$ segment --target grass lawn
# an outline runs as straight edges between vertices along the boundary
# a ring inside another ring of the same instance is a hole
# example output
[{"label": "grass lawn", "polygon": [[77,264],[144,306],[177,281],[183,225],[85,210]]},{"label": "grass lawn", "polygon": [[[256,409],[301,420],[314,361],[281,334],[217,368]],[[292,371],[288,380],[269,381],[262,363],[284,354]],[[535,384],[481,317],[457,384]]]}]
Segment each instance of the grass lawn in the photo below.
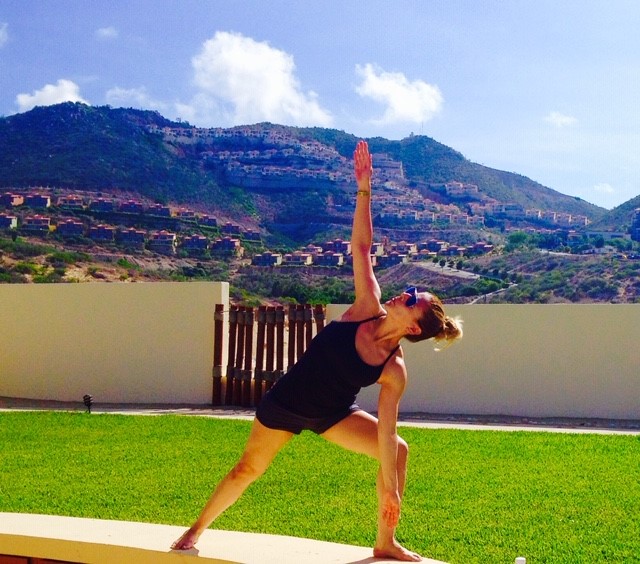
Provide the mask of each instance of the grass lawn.
[{"label": "grass lawn", "polygon": [[[640,562],[640,436],[441,430],[400,428],[411,449],[409,476],[398,539],[409,547],[429,557],[453,563],[512,563],[517,555],[526,556],[528,564],[556,563]],[[191,524],[215,484],[239,456],[250,427],[250,422],[170,415],[153,417],[50,412],[0,412],[0,511],[49,514],[185,525]],[[286,446],[264,477],[247,490],[245,496],[216,522],[216,528],[299,536],[371,547],[374,539],[376,506],[375,489],[376,464],[372,460],[344,451],[307,432]]]}]

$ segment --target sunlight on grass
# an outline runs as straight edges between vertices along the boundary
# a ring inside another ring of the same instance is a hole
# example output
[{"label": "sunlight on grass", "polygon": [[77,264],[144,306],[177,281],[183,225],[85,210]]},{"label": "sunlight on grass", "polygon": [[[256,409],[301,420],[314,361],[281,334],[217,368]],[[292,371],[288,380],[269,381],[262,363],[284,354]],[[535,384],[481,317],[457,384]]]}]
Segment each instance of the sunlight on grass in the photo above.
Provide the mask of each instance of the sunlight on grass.
[{"label": "sunlight on grass", "polygon": [[[410,445],[410,471],[398,538],[414,551],[449,562],[512,562],[516,555],[526,555],[529,563],[632,562],[640,553],[640,487],[637,478],[640,472],[640,436],[577,435],[524,432],[457,431],[404,428],[400,431]],[[0,414],[0,511],[51,514],[184,525],[190,524],[216,484],[240,454],[250,428],[250,422],[179,416],[142,417],[50,412],[9,412]],[[286,446],[264,477],[248,490],[243,498],[217,521],[216,528],[290,535],[368,546],[374,541],[376,504],[375,489],[376,464],[372,460],[344,451],[307,432]]]}]

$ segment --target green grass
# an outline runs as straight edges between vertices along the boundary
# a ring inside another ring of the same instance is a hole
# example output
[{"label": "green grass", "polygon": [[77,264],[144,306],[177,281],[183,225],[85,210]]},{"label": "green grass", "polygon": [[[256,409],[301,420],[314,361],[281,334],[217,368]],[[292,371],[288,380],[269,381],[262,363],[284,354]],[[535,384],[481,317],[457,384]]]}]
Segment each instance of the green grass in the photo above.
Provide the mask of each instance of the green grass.
[{"label": "green grass", "polygon": [[[515,432],[463,431],[402,428],[401,433],[411,446],[409,477],[398,539],[409,547],[429,557],[453,563],[512,563],[516,555],[526,556],[529,564],[554,563],[640,562],[640,437]],[[186,525],[192,522],[214,486],[240,454],[250,427],[250,422],[179,416],[142,417],[56,412],[6,412],[0,414],[0,511],[51,514]],[[300,536],[367,546],[373,543],[375,531],[375,462],[345,451],[307,432],[286,446],[267,473],[216,524],[216,528]]]}]

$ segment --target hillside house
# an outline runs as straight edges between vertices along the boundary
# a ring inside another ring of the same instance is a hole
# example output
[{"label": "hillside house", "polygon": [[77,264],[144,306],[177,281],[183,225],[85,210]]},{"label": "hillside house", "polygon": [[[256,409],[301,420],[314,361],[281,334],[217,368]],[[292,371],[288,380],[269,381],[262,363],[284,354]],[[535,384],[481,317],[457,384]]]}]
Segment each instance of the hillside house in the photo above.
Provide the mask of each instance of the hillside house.
[{"label": "hillside house", "polygon": [[316,257],[320,256],[324,252],[322,247],[311,244],[308,245],[302,249],[302,252],[310,254],[314,257],[314,262]]},{"label": "hillside house", "polygon": [[104,213],[112,213],[115,209],[115,204],[113,200],[102,198],[98,198],[89,202],[89,210],[93,212]]},{"label": "hillside house", "polygon": [[182,208],[176,211],[176,217],[187,220],[194,220],[196,219],[196,215],[195,211],[183,208]]},{"label": "hillside house", "polygon": [[209,246],[209,241],[207,237],[197,234],[184,238],[181,242],[180,247],[190,254],[197,255],[202,255],[208,250]]},{"label": "hillside house", "polygon": [[70,210],[83,210],[85,207],[84,200],[80,196],[74,195],[61,196],[63,197],[58,198],[57,204],[60,208]]},{"label": "hillside house", "polygon": [[478,226],[483,226],[485,223],[485,219],[483,216],[479,215],[472,215],[467,217],[467,222],[469,225]]},{"label": "hillside house", "polygon": [[408,255],[399,253],[397,251],[393,251],[388,254],[378,258],[378,262],[379,266],[383,268],[387,268],[399,264],[406,264],[410,261]]},{"label": "hillside house", "polygon": [[51,226],[51,219],[52,218],[40,215],[33,216],[28,216],[23,219],[22,225],[22,229],[29,232],[38,233],[49,233]]},{"label": "hillside house", "polygon": [[211,248],[212,252],[220,254],[240,257],[244,255],[244,250],[239,239],[228,237],[223,237],[225,238],[218,239],[212,244]]},{"label": "hillside house", "polygon": [[169,255],[173,255],[176,253],[177,243],[177,237],[175,233],[164,230],[152,234],[148,244],[150,250],[159,254]]},{"label": "hillside house", "polygon": [[7,192],[1,195],[0,196],[0,205],[7,207],[16,207],[24,204],[24,196]]},{"label": "hillside house", "polygon": [[417,254],[418,250],[416,243],[409,243],[405,241],[402,241],[392,245],[391,250],[396,251],[401,254],[412,255]]},{"label": "hillside house", "polygon": [[323,266],[336,267],[343,266],[345,261],[343,253],[336,253],[328,251],[319,255],[314,259],[314,263],[319,266]]},{"label": "hillside house", "polygon": [[453,245],[449,245],[443,253],[445,256],[454,257],[460,257],[464,255],[467,249],[467,248],[463,246]]},{"label": "hillside house", "polygon": [[235,236],[239,236],[242,234],[242,230],[240,227],[229,222],[227,222],[222,226],[221,230],[223,234]]},{"label": "hillside house", "polygon": [[565,227],[571,225],[573,221],[572,216],[571,214],[562,212],[558,212],[556,215],[556,222],[557,224]]},{"label": "hillside house", "polygon": [[466,214],[452,214],[451,217],[450,222],[453,224],[463,225],[467,225],[468,224],[469,216]]},{"label": "hillside house", "polygon": [[203,215],[199,217],[198,218],[198,223],[205,226],[212,227],[217,227],[218,225],[217,220],[215,217],[207,215]]},{"label": "hillside house", "polygon": [[371,250],[371,254],[375,255],[376,256],[382,256],[384,253],[384,244],[379,242],[374,242],[372,245]]},{"label": "hillside house", "polygon": [[43,209],[49,208],[51,205],[51,198],[49,195],[37,194],[28,194],[24,200],[24,204],[30,208]]},{"label": "hillside house", "polygon": [[140,214],[144,213],[144,205],[140,202],[136,200],[131,199],[124,202],[120,203],[118,210],[123,213]]},{"label": "hillside house", "polygon": [[119,244],[125,247],[137,250],[144,250],[146,235],[146,231],[133,228],[119,230],[116,236]]},{"label": "hillside house", "polygon": [[295,251],[292,253],[288,253],[284,255],[283,264],[290,266],[309,266],[313,264],[313,255],[299,251]]},{"label": "hillside house", "polygon": [[248,241],[256,242],[260,242],[261,241],[261,237],[260,233],[254,230],[250,229],[243,231],[243,238]]},{"label": "hillside house", "polygon": [[82,222],[72,218],[70,218],[63,220],[59,221],[56,227],[56,233],[64,237],[80,237],[84,235],[84,225]]},{"label": "hillside house", "polygon": [[477,242],[466,250],[468,254],[477,255],[481,255],[490,253],[494,249],[493,245],[483,242]]},{"label": "hillside house", "polygon": [[252,260],[252,265],[257,266],[267,267],[278,266],[282,264],[283,259],[282,254],[278,253],[274,253],[267,251],[263,253],[255,255]]},{"label": "hillside house", "polygon": [[146,212],[150,215],[164,217],[172,217],[171,209],[167,206],[160,204],[152,204],[146,208]]},{"label": "hillside house", "polygon": [[451,197],[473,197],[478,195],[479,189],[477,185],[471,184],[467,184],[459,182],[454,181],[444,184],[446,194]]},{"label": "hillside house", "polygon": [[340,253],[344,255],[351,255],[351,242],[340,239],[335,239],[337,240],[327,242],[323,247],[324,251],[331,251],[335,253]]},{"label": "hillside house", "polygon": [[115,238],[115,228],[109,225],[99,224],[100,225],[90,226],[88,234],[89,238],[96,242],[113,242]]},{"label": "hillside house", "polygon": [[419,247],[421,250],[424,249],[434,253],[438,253],[442,251],[446,247],[447,243],[445,241],[441,241],[432,239],[424,243],[420,244]]},{"label": "hillside house", "polygon": [[0,229],[17,229],[17,217],[12,215],[4,214],[0,214]]}]

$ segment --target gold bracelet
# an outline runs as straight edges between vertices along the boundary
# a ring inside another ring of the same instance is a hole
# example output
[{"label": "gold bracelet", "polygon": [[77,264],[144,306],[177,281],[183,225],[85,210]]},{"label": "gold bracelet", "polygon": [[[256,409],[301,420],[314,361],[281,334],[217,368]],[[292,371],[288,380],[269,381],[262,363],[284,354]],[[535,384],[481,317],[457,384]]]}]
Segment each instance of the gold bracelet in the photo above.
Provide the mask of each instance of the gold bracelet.
[{"label": "gold bracelet", "polygon": [[371,193],[370,191],[362,190],[358,190],[357,192],[357,196],[365,196],[369,197]]}]

